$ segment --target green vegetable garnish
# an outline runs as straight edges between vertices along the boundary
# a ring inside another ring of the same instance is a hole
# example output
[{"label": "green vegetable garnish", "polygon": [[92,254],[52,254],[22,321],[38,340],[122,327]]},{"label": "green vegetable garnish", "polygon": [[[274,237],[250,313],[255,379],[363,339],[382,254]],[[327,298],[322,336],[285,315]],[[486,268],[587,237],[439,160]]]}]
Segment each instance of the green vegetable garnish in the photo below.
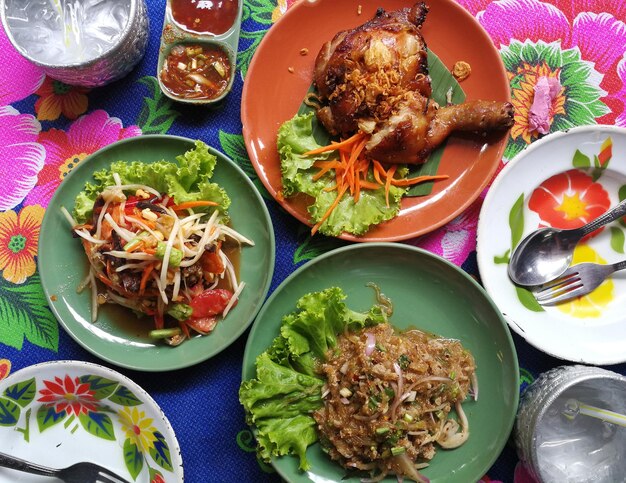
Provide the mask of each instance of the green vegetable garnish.
[{"label": "green vegetable garnish", "polygon": [[167,313],[171,316],[180,321],[186,320],[190,318],[193,312],[192,307],[186,304],[182,303],[175,303],[168,309]]},{"label": "green vegetable garnish", "polygon": [[408,368],[411,362],[410,358],[405,354],[402,354],[398,359],[397,361],[399,366],[402,370],[404,370]]},{"label": "green vegetable garnish", "polygon": [[145,239],[149,234],[147,231],[141,231],[137,236],[132,239],[123,246],[123,250],[126,251],[131,251]]},{"label": "green vegetable garnish", "polygon": [[[173,267],[178,267],[183,259],[183,255],[182,251],[176,248],[171,247],[169,257],[169,265]],[[155,256],[160,259],[163,260],[165,256],[167,245],[165,242],[160,242],[160,240],[157,244]]]},{"label": "green vegetable garnish", "polygon": [[393,456],[397,456],[404,453],[406,450],[407,449],[401,446],[391,447],[391,453]]},{"label": "green vegetable garnish", "polygon": [[167,328],[165,329],[156,329],[149,332],[149,336],[152,338],[159,339],[169,338],[178,335],[182,334],[182,330],[179,328]]}]

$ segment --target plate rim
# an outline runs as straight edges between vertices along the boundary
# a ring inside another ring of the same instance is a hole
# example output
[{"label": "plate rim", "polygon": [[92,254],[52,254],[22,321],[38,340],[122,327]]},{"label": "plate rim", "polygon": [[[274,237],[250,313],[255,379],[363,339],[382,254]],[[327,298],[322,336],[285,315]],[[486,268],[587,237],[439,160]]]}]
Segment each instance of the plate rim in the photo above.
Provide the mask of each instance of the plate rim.
[{"label": "plate rim", "polygon": [[[120,361],[100,350],[92,348],[89,344],[76,335],[75,330],[69,327],[60,315],[55,304],[50,303],[52,293],[46,281],[47,276],[41,269],[42,260],[41,255],[42,245],[40,240],[37,249],[37,270],[46,302],[58,323],[71,338],[87,351],[103,360],[122,368],[150,372],[164,372],[186,368],[203,362],[216,356],[234,343],[252,324],[268,295],[275,268],[275,251],[276,244],[274,228],[268,208],[258,190],[240,166],[223,153],[204,141],[208,148],[210,153],[216,156],[217,160],[226,162],[242,179],[257,200],[266,221],[265,225],[268,232],[268,262],[269,270],[266,276],[264,286],[260,292],[262,301],[252,311],[248,321],[240,326],[227,343],[208,355],[204,353],[198,357],[171,364],[156,367],[147,365],[137,364],[130,360]],[[52,217],[50,207],[60,195],[62,185],[80,174],[84,171],[93,174],[94,169],[88,170],[89,162],[97,156],[121,145],[131,143],[157,141],[176,141],[193,144],[196,140],[182,136],[165,134],[143,134],[138,136],[122,139],[105,146],[86,157],[77,167],[70,172],[56,189],[46,208],[40,229],[40,236]]]},{"label": "plate rim", "polygon": [[[403,241],[425,235],[434,231],[452,220],[468,208],[480,195],[494,175],[501,161],[509,139],[509,129],[496,144],[497,148],[494,156],[497,160],[477,185],[472,195],[461,200],[456,209],[452,210],[445,216],[423,228],[414,230],[400,235],[368,237],[367,232],[359,236],[343,232],[335,238],[353,242],[369,243]],[[254,150],[249,148],[252,134],[246,124],[242,122],[242,134],[248,155],[258,177],[267,191],[278,204],[297,220],[310,228],[314,225],[289,203],[280,201],[274,193],[274,188],[265,177],[259,173],[265,170],[253,154]],[[438,0],[439,4],[458,11],[469,22],[474,24],[484,39],[486,48],[499,59],[498,68],[502,77],[508,85],[506,78],[506,69],[499,52],[488,33],[473,15],[459,4],[452,0]],[[246,76],[249,80],[250,73],[254,70],[258,61],[257,53],[268,41],[276,31],[272,31],[275,26],[297,14],[306,7],[307,1],[297,2],[291,7],[275,22],[264,36],[257,47],[248,67]],[[249,81],[243,84],[241,103],[241,120],[252,117],[247,114],[250,83]],[[506,89],[506,102],[511,102],[511,96],[510,89]],[[375,226],[381,226],[383,222]]]},{"label": "plate rim", "polygon": [[[334,249],[316,257],[299,267],[280,283],[264,303],[251,327],[243,353],[241,377],[242,383],[250,378],[246,378],[248,366],[255,367],[256,356],[252,356],[252,342],[257,331],[261,330],[260,326],[266,312],[269,308],[291,282],[295,278],[315,265],[335,256],[345,256],[345,252],[381,248],[404,251],[415,256],[430,258],[444,265],[446,269],[460,274],[481,293],[495,315],[500,319],[502,330],[508,344],[514,365],[511,369],[513,374],[519,374],[519,360],[516,347],[513,338],[503,315],[491,297],[481,285],[465,271],[444,258],[421,248],[406,244],[389,242],[374,242],[365,244],[353,244]],[[517,410],[509,415],[506,427],[507,431],[507,437],[503,438],[499,451],[491,455],[484,469],[485,472],[492,466],[505,448],[515,423]],[[273,456],[270,462],[278,474],[288,483],[292,483],[288,474],[284,474],[282,468],[275,467],[274,462],[278,457]],[[520,395],[518,390],[514,391],[515,399],[513,403],[514,409],[518,407]],[[256,425],[248,425],[255,435],[257,431]]]},{"label": "plate rim", "polygon": [[[485,226],[486,211],[493,201],[496,191],[508,176],[509,171],[513,170],[516,165],[522,162],[526,156],[562,138],[573,134],[601,132],[606,133],[614,132],[626,138],[626,128],[613,125],[597,124],[576,126],[565,130],[552,132],[535,141],[528,145],[510,160],[498,174],[491,184],[479,213],[476,238],[477,242],[476,252],[478,269],[486,291],[492,297],[488,286],[489,282],[485,283],[488,261],[480,248],[483,240],[488,237]],[[509,327],[526,342],[539,351],[563,361],[578,363],[598,365],[613,365],[626,362],[626,352],[622,358],[590,358],[583,355],[578,359],[567,357],[557,351],[541,346],[541,341],[528,336],[514,318],[504,312],[502,308],[498,308],[501,312]]]},{"label": "plate rim", "polygon": [[0,389],[7,386],[7,383],[12,384],[12,381],[21,375],[28,375],[33,372],[33,377],[38,376],[42,370],[52,369],[64,367],[80,370],[84,368],[96,372],[100,372],[128,386],[139,393],[142,397],[142,402],[149,405],[156,414],[160,416],[165,428],[169,435],[170,442],[174,444],[170,449],[170,454],[173,455],[172,460],[177,459],[178,461],[173,465],[175,477],[180,478],[180,482],[184,481],[184,464],[180,444],[173,427],[164,411],[149,393],[142,387],[127,376],[115,370],[104,365],[88,361],[67,359],[40,362],[23,367],[11,373],[6,377],[0,381]]}]

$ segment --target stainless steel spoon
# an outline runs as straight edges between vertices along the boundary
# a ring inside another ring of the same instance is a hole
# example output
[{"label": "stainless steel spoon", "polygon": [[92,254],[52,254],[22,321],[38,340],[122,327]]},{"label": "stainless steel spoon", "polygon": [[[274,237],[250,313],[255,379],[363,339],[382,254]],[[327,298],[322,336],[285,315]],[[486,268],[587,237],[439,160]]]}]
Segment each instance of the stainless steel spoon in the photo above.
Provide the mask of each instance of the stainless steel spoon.
[{"label": "stainless steel spoon", "polygon": [[532,286],[541,285],[555,279],[565,271],[571,263],[574,249],[580,239],[607,224],[626,215],[626,199],[613,208],[589,223],[579,228],[573,229],[542,228],[530,234],[520,242],[511,255],[508,267],[508,275],[514,283],[523,286]]}]

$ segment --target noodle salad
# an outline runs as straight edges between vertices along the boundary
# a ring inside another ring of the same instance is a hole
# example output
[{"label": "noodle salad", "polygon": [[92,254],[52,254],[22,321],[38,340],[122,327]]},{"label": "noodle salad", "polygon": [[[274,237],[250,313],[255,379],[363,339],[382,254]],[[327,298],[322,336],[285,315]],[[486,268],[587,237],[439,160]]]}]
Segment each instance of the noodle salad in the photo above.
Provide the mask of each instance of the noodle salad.
[{"label": "noodle salad", "polygon": [[389,321],[394,306],[375,284],[367,284],[376,290],[377,302],[366,312],[356,312],[345,305],[346,294],[339,286],[303,295],[296,303],[296,310],[282,317],[280,332],[268,349],[255,359],[256,377],[242,382],[238,397],[245,409],[248,423],[255,426],[258,455],[265,461],[287,454],[298,455],[300,470],[311,470],[306,448],[319,441],[321,450],[347,470],[347,476],[362,476],[361,483],[375,483],[389,476],[424,483],[430,481],[418,470],[428,467],[438,448],[453,449],[465,443],[470,436],[469,422],[462,405],[469,395],[475,402],[479,396],[474,357],[457,340],[444,338],[415,329],[399,332]]},{"label": "noodle salad", "polygon": [[62,211],[72,227],[74,236],[80,238],[89,263],[89,273],[77,290],[91,288],[92,321],[96,322],[99,306],[105,303],[118,304],[153,319],[154,329],[149,332],[152,337],[162,339],[170,345],[178,345],[195,334],[208,335],[236,304],[246,283],[239,281],[235,258],[242,245],[254,245],[253,241],[229,227],[227,210],[231,200],[221,187],[210,181],[216,161],[204,143],[197,141],[195,149],[177,157],[176,162],[160,161],[151,164],[120,161],[112,164],[110,169],[94,173],[96,184],[88,183],[77,197],[73,215],[63,206]]}]

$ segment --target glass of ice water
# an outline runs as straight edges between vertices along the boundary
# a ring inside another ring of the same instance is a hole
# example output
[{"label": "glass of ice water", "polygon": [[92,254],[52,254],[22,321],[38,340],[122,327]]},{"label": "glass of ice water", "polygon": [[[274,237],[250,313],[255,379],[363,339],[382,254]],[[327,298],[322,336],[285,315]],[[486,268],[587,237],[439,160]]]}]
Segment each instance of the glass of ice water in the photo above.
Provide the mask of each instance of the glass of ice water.
[{"label": "glass of ice water", "polygon": [[0,13],[5,30],[14,47],[26,58],[43,69],[47,75],[68,84],[94,87],[106,84],[124,76],[137,64],[144,54],[148,36],[148,16],[144,0],[1,0]]},{"label": "glass of ice water", "polygon": [[614,372],[595,367],[579,366],[561,366],[543,374],[526,390],[521,399],[515,429],[516,444],[520,458],[537,480],[544,483],[604,483],[626,482],[626,429],[622,415],[626,415],[626,378]]}]

